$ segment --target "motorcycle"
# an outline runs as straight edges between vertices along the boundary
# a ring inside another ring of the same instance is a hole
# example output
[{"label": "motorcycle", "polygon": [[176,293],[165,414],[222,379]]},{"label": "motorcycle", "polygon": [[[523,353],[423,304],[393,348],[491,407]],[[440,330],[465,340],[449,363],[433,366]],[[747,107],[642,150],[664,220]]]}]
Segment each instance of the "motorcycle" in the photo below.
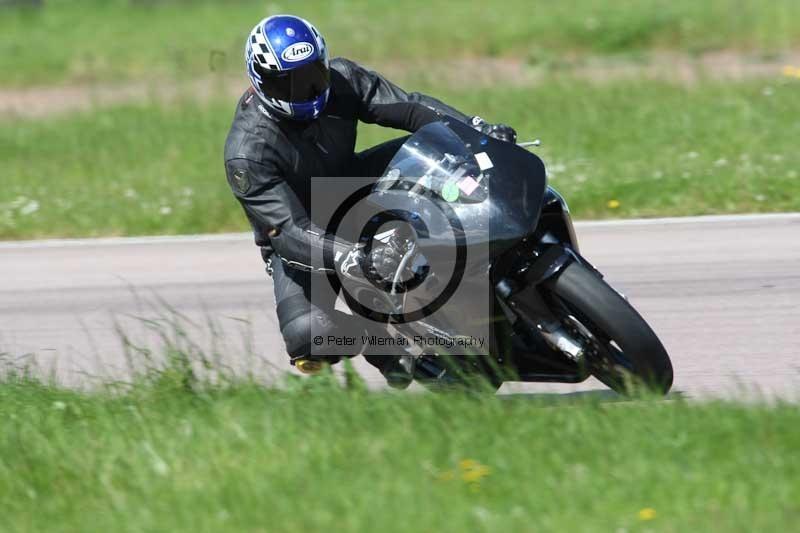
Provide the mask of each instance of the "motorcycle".
[{"label": "motorcycle", "polygon": [[[603,280],[603,276],[582,255],[565,199],[548,184],[543,161],[523,146],[497,141],[459,122],[445,121],[426,125],[406,140],[373,188],[370,203],[387,214],[394,227],[377,235],[380,224],[375,223],[365,242],[386,241],[388,232],[404,253],[395,277],[369,296],[345,295],[351,308],[366,300],[382,306],[377,319],[407,338],[435,337],[448,347],[472,335],[464,330],[481,315],[490,332],[486,352],[479,357],[451,356],[446,349],[424,347],[404,357],[404,363],[418,381],[433,387],[465,382],[478,375],[496,389],[505,381],[578,383],[592,376],[621,394],[641,385],[658,393],[667,394],[674,378],[669,356],[653,330],[624,297]],[[488,304],[469,287],[435,314],[408,314],[409,300],[434,302],[446,283],[432,265],[437,254],[454,254],[458,264],[456,285],[489,284]],[[428,193],[428,199],[442,211],[449,223],[418,224],[427,217],[418,195]]]}]

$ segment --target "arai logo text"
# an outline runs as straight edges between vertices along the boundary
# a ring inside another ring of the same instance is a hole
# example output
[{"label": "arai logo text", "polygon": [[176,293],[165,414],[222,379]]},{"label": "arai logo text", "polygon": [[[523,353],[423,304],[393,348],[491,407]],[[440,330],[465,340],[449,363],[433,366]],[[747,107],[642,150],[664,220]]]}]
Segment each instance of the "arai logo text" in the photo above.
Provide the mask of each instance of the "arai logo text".
[{"label": "arai logo text", "polygon": [[314,47],[311,43],[305,42],[301,42],[290,45],[283,51],[282,56],[283,60],[290,62],[300,61],[309,57],[314,53]]}]

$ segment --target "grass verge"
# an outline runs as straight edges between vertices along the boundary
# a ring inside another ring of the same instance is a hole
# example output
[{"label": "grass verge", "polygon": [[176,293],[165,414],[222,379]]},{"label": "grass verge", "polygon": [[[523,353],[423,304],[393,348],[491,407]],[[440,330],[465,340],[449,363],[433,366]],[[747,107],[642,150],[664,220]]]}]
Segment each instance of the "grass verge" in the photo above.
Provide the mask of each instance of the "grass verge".
[{"label": "grass verge", "polygon": [[773,52],[800,44],[800,4],[794,0],[645,0],[574,0],[533,4],[526,0],[498,2],[460,2],[456,9],[448,0],[362,0],[347,2],[312,0],[289,4],[242,0],[225,2],[199,1],[85,0],[80,2],[47,0],[40,9],[23,9],[0,6],[0,85],[21,87],[26,85],[168,77],[182,79],[213,70],[241,72],[242,50],[246,34],[262,16],[290,11],[313,21],[323,31],[334,53],[369,62],[416,59],[514,55],[545,63],[583,54],[638,53],[652,49],[666,49],[689,53],[725,48]]},{"label": "grass verge", "polygon": [[281,391],[244,383],[189,389],[179,375],[167,374],[122,390],[87,393],[65,390],[28,379],[5,378],[0,388],[0,527],[7,531],[486,531],[784,531],[800,517],[800,464],[798,460],[800,414],[795,407],[646,401],[603,403],[596,399],[546,400],[541,398],[416,394],[367,393],[358,387],[343,389],[326,377],[288,382]]},{"label": "grass verge", "polygon": [[[690,87],[678,87],[660,82],[629,82],[598,86],[564,81],[529,89],[432,92],[467,112],[515,125],[522,138],[542,137],[545,145],[537,151],[547,165],[552,184],[565,195],[577,217],[590,218],[800,210],[800,156],[794,144],[800,133],[800,85],[795,79],[733,85],[709,82]],[[191,233],[246,229],[244,218],[225,181],[221,152],[235,104],[228,99],[217,99],[206,105],[192,103],[128,105],[46,120],[15,119],[0,124],[0,183],[0,239],[43,237]],[[360,148],[399,134],[391,130],[361,126]]]}]

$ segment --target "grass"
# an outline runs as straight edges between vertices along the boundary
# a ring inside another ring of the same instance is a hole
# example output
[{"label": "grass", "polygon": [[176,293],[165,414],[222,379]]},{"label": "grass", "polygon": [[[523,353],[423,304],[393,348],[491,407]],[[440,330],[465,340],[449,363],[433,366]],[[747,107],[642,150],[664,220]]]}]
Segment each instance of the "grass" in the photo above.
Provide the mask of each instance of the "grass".
[{"label": "grass", "polygon": [[[684,88],[652,81],[616,83],[595,86],[563,80],[535,88],[432,92],[470,113],[513,124],[523,138],[542,137],[544,145],[538,152],[548,166],[552,184],[565,195],[578,218],[590,218],[800,210],[800,157],[795,146],[800,130],[800,103],[797,79],[730,84],[707,82]],[[13,239],[50,236],[75,236],[194,233],[246,229],[244,218],[228,187],[222,163],[222,148],[235,104],[232,98],[219,99],[210,103],[134,104],[42,120],[15,119],[0,123],[0,239]],[[361,126],[360,148],[398,134],[391,130]]]},{"label": "grass", "polygon": [[546,400],[540,397],[474,397],[462,395],[368,393],[356,386],[344,390],[325,377],[289,382],[281,391],[243,382],[186,389],[184,380],[165,374],[124,389],[75,392],[29,379],[5,378],[0,389],[0,527],[6,531],[468,531],[785,531],[800,517],[800,463],[795,459],[800,442],[800,414],[796,407],[650,401],[604,403],[597,399]]},{"label": "grass", "polygon": [[0,69],[3,86],[47,85],[76,82],[113,81],[140,78],[183,78],[217,70],[241,72],[243,38],[261,16],[290,11],[310,19],[324,32],[334,53],[369,62],[448,59],[455,57],[508,56],[524,57],[537,63],[590,54],[636,54],[657,48],[690,53],[726,48],[771,53],[800,45],[800,4],[795,0],[644,0],[575,0],[531,3],[527,0],[511,0],[495,4],[483,1],[460,2],[456,10],[448,0],[412,0],[401,2],[386,0],[329,1],[311,0],[293,4],[247,0],[225,2],[136,0],[87,1],[47,0],[40,9],[0,8]]}]

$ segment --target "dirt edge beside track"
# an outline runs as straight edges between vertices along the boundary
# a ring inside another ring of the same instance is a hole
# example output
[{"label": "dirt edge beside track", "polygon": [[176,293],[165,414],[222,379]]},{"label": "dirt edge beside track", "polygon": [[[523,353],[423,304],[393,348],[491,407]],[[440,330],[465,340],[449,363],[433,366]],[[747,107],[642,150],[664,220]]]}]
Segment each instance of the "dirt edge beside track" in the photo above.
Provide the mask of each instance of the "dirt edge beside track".
[{"label": "dirt edge beside track", "polygon": [[[380,67],[381,72],[407,86],[438,86],[455,89],[462,87],[489,87],[500,84],[506,87],[528,87],[560,79],[574,79],[590,83],[604,84],[618,81],[657,80],[689,86],[705,80],[742,81],[752,79],[800,78],[800,49],[769,57],[732,51],[719,51],[694,57],[670,52],[659,52],[640,59],[613,57],[597,57],[580,60],[567,60],[556,63],[531,64],[519,58],[464,58],[446,63],[431,64],[417,61],[408,62],[390,61]],[[138,80],[122,84],[99,83],[95,84],[0,89],[0,117],[36,118],[130,103],[152,101],[167,103],[187,97],[202,102],[221,96],[237,97],[247,85],[245,76],[224,73],[211,77],[204,77],[181,83],[171,80]]]}]

